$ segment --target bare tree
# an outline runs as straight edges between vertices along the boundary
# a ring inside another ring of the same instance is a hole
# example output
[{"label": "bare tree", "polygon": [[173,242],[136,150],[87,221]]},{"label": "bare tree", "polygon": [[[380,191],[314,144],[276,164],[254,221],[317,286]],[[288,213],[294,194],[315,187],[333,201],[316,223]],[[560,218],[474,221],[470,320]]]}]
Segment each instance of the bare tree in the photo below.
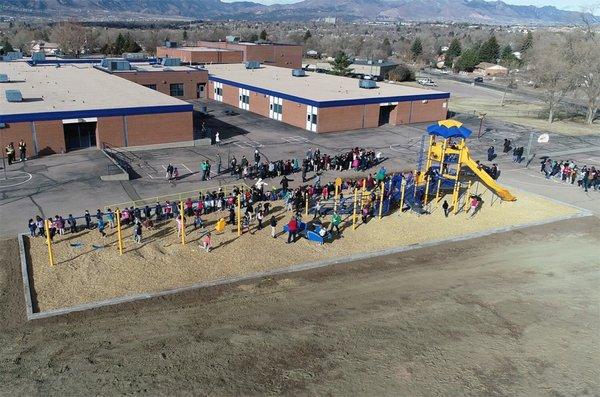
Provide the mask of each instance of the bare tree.
[{"label": "bare tree", "polygon": [[591,125],[600,107],[600,41],[597,36],[588,31],[583,34],[578,33],[574,33],[569,36],[567,40],[568,55],[571,63],[571,68],[576,77],[576,85],[585,98],[587,109],[586,122]]},{"label": "bare tree", "polygon": [[573,90],[575,77],[569,61],[567,57],[566,45],[563,37],[555,37],[553,41],[547,36],[537,41],[530,55],[530,62],[531,72],[534,82],[543,90],[546,103],[548,107],[548,123],[553,123],[556,109],[566,94]]},{"label": "bare tree", "polygon": [[66,54],[78,57],[83,50],[86,44],[86,29],[81,25],[71,22],[65,22],[58,25],[53,29],[51,37],[58,44],[61,51]]}]

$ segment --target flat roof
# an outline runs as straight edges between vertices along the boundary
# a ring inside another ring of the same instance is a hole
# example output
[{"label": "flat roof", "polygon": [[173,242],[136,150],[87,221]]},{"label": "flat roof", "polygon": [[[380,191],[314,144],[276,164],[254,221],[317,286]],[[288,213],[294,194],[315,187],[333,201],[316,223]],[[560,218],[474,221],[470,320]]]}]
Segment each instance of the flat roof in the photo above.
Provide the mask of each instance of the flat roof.
[{"label": "flat roof", "polygon": [[[185,72],[201,72],[206,70],[199,69],[185,65],[175,66],[164,66],[160,64],[138,63],[129,63],[135,69],[129,70],[132,72],[140,71],[143,72],[178,71]],[[120,71],[114,71],[117,72],[122,72]]]},{"label": "flat roof", "polygon": [[[240,50],[229,49],[225,48],[206,47],[204,46],[187,46],[183,47],[175,47],[171,49],[178,50],[183,50],[193,52],[239,52]],[[163,48],[167,48],[169,47],[165,47]]]},{"label": "flat roof", "polygon": [[393,102],[450,98],[450,93],[413,87],[410,86],[377,82],[377,88],[369,89],[359,88],[359,80],[347,77],[336,76],[327,74],[306,72],[306,77],[293,77],[291,69],[272,66],[262,66],[258,69],[246,69],[244,64],[216,64],[206,66],[209,72],[209,80],[243,88],[268,95],[276,96],[297,102],[319,107],[328,107],[367,104]]},{"label": "flat roof", "polygon": [[8,75],[10,82],[0,84],[0,91],[12,89],[20,90],[24,98],[24,102],[10,103],[6,100],[4,93],[0,94],[0,122],[13,122],[70,119],[74,118],[120,116],[191,111],[193,105],[97,69],[90,65],[78,64],[57,66],[31,66],[24,62],[0,62],[0,73]]}]

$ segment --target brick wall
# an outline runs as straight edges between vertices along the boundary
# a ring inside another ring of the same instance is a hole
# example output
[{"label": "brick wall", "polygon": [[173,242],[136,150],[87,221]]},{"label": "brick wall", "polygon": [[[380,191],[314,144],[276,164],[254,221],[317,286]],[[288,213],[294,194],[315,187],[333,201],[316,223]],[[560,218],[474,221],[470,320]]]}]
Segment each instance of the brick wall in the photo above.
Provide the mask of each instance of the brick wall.
[{"label": "brick wall", "polygon": [[446,119],[447,113],[447,108],[443,105],[447,103],[447,99],[439,99],[435,100],[429,100],[424,103],[421,101],[412,101],[412,113],[410,122],[413,123],[436,121]]},{"label": "brick wall", "polygon": [[156,90],[164,94],[170,95],[170,84],[180,83],[184,83],[184,95],[179,99],[195,99],[197,95],[197,83],[208,83],[208,71],[198,70],[196,71],[176,71],[136,72],[131,72],[113,73],[117,76],[141,85],[148,85],[152,84],[156,85]]},{"label": "brick wall", "polygon": [[129,146],[136,146],[193,140],[193,123],[192,112],[181,112],[177,113],[168,113],[152,115],[145,115],[127,116],[127,122],[128,142]]},{"label": "brick wall", "polygon": [[407,124],[410,123],[410,119],[411,103],[409,102],[399,102],[395,109],[391,112],[390,117],[390,122],[395,125]]},{"label": "brick wall", "polygon": [[63,125],[61,120],[55,120],[51,121],[35,121],[36,134],[38,145],[39,155],[45,155],[66,152],[66,148]]},{"label": "brick wall", "polygon": [[223,85],[223,102],[236,107],[239,107],[239,88],[224,84]]},{"label": "brick wall", "polygon": [[305,130],[306,126],[307,109],[306,105],[284,99],[282,103],[283,110],[282,117],[282,121],[288,124],[296,126]]},{"label": "brick wall", "polygon": [[125,145],[124,136],[124,125],[122,116],[116,116],[114,117],[104,117],[98,118],[97,125],[97,147],[101,149],[103,148],[103,144],[107,144],[110,146],[119,147]]},{"label": "brick wall", "polygon": [[289,68],[302,68],[302,64],[303,46],[274,46],[273,62],[277,66]]},{"label": "brick wall", "polygon": [[379,118],[379,104],[372,105],[363,105],[323,108],[319,109],[318,113],[317,132],[327,132],[377,127]]},{"label": "brick wall", "polygon": [[251,112],[267,117],[269,116],[269,98],[263,94],[258,93],[250,91],[250,97],[249,108]]},{"label": "brick wall", "polygon": [[0,148],[3,152],[5,157],[4,148],[10,143],[12,142],[15,148],[15,155],[17,159],[19,158],[18,143],[22,139],[27,143],[27,156],[34,155],[34,147],[33,136],[30,122],[24,122],[22,123],[8,123],[4,129],[0,129]]}]

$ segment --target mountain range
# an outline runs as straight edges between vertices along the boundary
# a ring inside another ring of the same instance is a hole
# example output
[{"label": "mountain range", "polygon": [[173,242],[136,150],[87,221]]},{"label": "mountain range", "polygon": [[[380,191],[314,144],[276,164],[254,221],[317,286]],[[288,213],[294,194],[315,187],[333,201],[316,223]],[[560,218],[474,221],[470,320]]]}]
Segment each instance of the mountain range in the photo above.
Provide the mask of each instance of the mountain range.
[{"label": "mountain range", "polygon": [[[145,17],[150,18],[185,18],[205,20],[218,20],[229,19],[275,21],[296,21],[311,20],[327,17],[336,17],[346,21],[366,20],[407,21],[444,21],[497,24],[531,24],[550,25],[573,24],[581,22],[581,13],[561,10],[551,6],[540,7],[513,5],[498,1],[470,0],[305,0],[291,4],[277,4],[269,6],[247,1],[228,3],[217,0],[0,0],[0,15],[9,15],[49,17],[55,18],[110,19]],[[590,19],[600,22],[600,18],[588,15]]]}]

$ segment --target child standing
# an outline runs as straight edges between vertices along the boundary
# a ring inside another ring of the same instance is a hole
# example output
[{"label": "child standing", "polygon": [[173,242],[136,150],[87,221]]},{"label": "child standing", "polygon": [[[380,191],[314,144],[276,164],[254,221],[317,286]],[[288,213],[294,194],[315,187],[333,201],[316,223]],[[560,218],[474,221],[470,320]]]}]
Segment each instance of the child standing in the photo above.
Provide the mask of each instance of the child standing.
[{"label": "child standing", "polygon": [[271,235],[274,239],[276,237],[276,233],[277,221],[275,217],[276,216],[272,216],[270,220],[271,231]]},{"label": "child standing", "polygon": [[29,219],[28,223],[28,227],[30,232],[30,237],[35,237],[36,235],[36,224],[33,219]]},{"label": "child standing", "polygon": [[91,229],[91,216],[88,210],[85,210],[84,219],[85,217],[86,227],[87,229]]}]

